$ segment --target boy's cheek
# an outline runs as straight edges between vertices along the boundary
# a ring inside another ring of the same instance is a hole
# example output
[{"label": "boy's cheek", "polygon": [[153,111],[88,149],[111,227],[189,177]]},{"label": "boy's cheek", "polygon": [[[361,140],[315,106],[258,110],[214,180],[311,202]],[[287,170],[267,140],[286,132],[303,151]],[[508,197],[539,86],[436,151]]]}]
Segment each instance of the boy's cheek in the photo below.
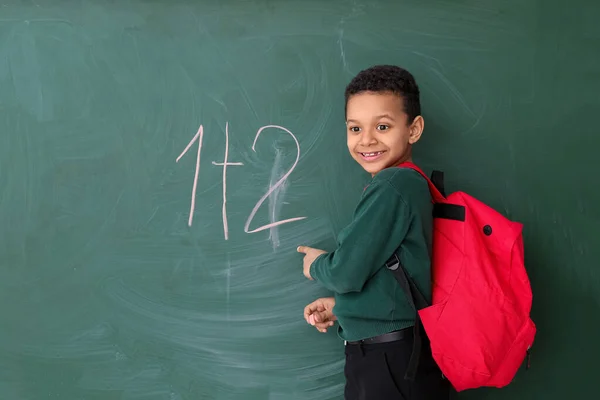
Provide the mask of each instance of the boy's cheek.
[{"label": "boy's cheek", "polygon": [[353,154],[354,153],[353,148],[354,150],[354,145],[350,142],[347,143],[347,148],[349,152],[349,153]]}]

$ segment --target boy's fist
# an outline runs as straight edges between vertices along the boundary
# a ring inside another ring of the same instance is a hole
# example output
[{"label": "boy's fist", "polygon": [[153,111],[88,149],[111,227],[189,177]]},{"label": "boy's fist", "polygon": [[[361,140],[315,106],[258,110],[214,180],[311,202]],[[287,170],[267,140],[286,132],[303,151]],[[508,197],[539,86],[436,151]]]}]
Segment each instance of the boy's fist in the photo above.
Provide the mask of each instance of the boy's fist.
[{"label": "boy's fist", "polygon": [[333,326],[337,319],[333,313],[333,309],[335,305],[335,299],[331,296],[326,298],[320,298],[307,305],[304,310],[304,317],[308,324],[315,326],[315,327],[319,332],[325,333],[329,327]]},{"label": "boy's fist", "polygon": [[325,251],[318,249],[313,248],[306,246],[299,246],[297,249],[298,252],[305,254],[303,261],[303,272],[306,278],[311,280],[313,279],[310,275],[310,267],[316,258],[320,255],[326,253]]}]

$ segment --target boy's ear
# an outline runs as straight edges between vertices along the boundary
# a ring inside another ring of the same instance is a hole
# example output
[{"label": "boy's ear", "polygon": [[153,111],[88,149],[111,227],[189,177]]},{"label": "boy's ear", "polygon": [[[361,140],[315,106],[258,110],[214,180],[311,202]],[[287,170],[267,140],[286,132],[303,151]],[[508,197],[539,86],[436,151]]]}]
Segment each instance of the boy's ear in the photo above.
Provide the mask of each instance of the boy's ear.
[{"label": "boy's ear", "polygon": [[420,139],[424,129],[424,121],[423,117],[419,115],[419,116],[415,117],[409,128],[409,142],[410,144],[414,144]]}]

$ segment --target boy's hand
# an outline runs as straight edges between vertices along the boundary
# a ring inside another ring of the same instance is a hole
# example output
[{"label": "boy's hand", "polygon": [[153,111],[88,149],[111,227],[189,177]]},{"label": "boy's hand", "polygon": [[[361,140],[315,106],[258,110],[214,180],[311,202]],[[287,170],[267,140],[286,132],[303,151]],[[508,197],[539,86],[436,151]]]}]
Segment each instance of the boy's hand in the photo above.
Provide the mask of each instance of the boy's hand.
[{"label": "boy's hand", "polygon": [[308,324],[315,326],[315,327],[319,332],[325,333],[329,327],[333,326],[337,319],[333,313],[333,309],[335,305],[335,299],[331,296],[326,298],[319,298],[305,307],[304,312],[304,317]]},{"label": "boy's hand", "polygon": [[299,246],[297,249],[298,252],[305,254],[303,261],[303,272],[306,278],[311,280],[313,279],[310,275],[310,267],[316,258],[320,255],[326,253],[325,251],[318,249],[313,248],[306,246]]}]

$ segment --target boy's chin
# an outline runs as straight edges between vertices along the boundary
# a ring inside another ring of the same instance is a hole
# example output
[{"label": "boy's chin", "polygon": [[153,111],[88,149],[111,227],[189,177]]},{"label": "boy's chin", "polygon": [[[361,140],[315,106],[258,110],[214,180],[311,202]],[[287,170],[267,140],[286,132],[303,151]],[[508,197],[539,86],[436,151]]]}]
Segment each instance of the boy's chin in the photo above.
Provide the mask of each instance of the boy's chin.
[{"label": "boy's chin", "polygon": [[380,172],[381,171],[387,167],[384,163],[359,163],[361,166],[365,171],[373,176]]},{"label": "boy's chin", "polygon": [[387,157],[381,159],[376,162],[367,162],[358,156],[353,156],[354,159],[365,171],[373,176],[385,169],[389,167],[394,165],[392,161]]}]

